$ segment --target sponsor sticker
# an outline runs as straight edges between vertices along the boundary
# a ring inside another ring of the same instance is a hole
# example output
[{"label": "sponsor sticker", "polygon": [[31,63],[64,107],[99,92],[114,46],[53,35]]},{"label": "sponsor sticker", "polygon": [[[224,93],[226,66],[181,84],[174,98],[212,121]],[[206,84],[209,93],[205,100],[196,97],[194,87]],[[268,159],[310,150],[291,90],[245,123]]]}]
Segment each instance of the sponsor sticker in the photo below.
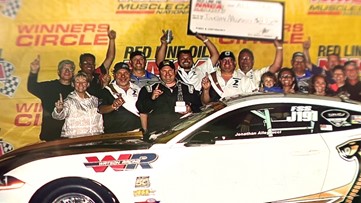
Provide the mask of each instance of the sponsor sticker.
[{"label": "sponsor sticker", "polygon": [[150,187],[150,183],[149,176],[139,176],[141,177],[137,177],[135,182],[135,186],[136,188],[143,187]]},{"label": "sponsor sticker", "polygon": [[351,124],[361,124],[361,115],[351,115]]},{"label": "sponsor sticker", "polygon": [[88,157],[86,157],[87,162],[83,164],[87,167],[93,168],[94,172],[103,172],[109,167],[113,169],[114,171],[118,171],[133,170],[139,167],[143,169],[150,169],[152,168],[151,163],[157,160],[158,156],[157,154],[151,153],[142,153],[140,154],[120,154],[118,158],[115,158],[111,155],[107,155],[103,158],[100,161],[98,157],[94,156]]},{"label": "sponsor sticker", "polygon": [[139,189],[141,190],[137,190],[133,191],[133,193],[134,197],[141,196],[148,196],[153,195],[155,194],[155,190],[149,189]]},{"label": "sponsor sticker", "polygon": [[152,198],[148,199],[144,201],[138,202],[134,202],[137,203],[160,203],[160,201],[158,201]]},{"label": "sponsor sticker", "polygon": [[348,119],[350,115],[347,111],[336,109],[329,109],[331,110],[327,110],[321,113],[321,116],[330,123],[334,126],[337,127],[346,127],[352,125],[346,120]]},{"label": "sponsor sticker", "polygon": [[320,124],[320,130],[323,131],[333,131],[333,129],[332,125],[324,124]]}]

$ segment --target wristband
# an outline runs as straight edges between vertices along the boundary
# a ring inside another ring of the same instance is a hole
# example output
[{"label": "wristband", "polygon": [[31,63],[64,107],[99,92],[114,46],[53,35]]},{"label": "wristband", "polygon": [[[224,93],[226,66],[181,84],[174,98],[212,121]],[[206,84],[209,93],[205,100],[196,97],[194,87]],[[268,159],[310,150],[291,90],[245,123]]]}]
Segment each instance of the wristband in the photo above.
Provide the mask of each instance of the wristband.
[{"label": "wristband", "polygon": [[281,50],[284,48],[282,47],[278,47],[275,49]]},{"label": "wristband", "polygon": [[202,42],[205,43],[209,41],[208,37],[207,39],[206,39]]}]

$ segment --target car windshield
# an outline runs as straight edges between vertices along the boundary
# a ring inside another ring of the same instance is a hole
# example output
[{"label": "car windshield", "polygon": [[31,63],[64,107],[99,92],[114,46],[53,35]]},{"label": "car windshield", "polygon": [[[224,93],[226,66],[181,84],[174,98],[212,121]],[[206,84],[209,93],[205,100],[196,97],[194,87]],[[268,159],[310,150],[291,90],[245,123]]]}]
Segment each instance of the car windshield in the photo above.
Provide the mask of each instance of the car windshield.
[{"label": "car windshield", "polygon": [[224,108],[226,106],[224,103],[220,102],[216,102],[211,104],[204,107],[200,113],[195,113],[183,116],[181,119],[171,125],[169,128],[160,130],[153,132],[150,133],[150,139],[154,140],[154,143],[165,143],[167,142],[180,133],[187,129],[191,126],[209,115],[210,115],[219,110]]}]

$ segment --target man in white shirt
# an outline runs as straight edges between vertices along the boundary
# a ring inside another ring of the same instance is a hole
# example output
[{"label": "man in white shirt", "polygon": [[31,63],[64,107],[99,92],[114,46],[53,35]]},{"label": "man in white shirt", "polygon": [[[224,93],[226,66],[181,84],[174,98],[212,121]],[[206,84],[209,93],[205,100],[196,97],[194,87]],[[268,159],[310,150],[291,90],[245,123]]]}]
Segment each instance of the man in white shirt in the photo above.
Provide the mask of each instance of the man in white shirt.
[{"label": "man in white shirt", "polygon": [[258,89],[254,84],[249,82],[243,84],[242,82],[243,78],[240,75],[239,71],[235,71],[236,66],[236,62],[235,57],[233,53],[229,51],[225,51],[220,54],[219,59],[219,63],[220,69],[208,75],[202,79],[202,87],[201,100],[204,105],[212,102],[217,101],[221,98],[227,97],[235,95],[247,93],[248,89]]},{"label": "man in white shirt", "polygon": [[260,83],[262,74],[269,71],[273,73],[277,73],[282,66],[283,60],[283,44],[279,41],[276,38],[274,41],[274,45],[276,49],[276,53],[275,58],[273,62],[270,66],[259,69],[254,69],[253,64],[254,66],[254,56],[252,51],[248,49],[242,49],[239,53],[238,57],[239,69],[239,73],[241,80],[242,85],[250,87],[245,91],[248,93],[256,91],[258,91],[259,83]]},{"label": "man in white shirt", "polygon": [[[205,73],[210,73],[215,71],[214,67],[218,61],[219,53],[217,49],[213,43],[204,35],[196,34],[196,37],[203,42],[206,46],[211,56],[205,59],[207,60],[202,64],[196,67],[194,64],[192,54],[190,50],[180,50],[177,54],[178,65],[177,76],[176,74],[177,79],[183,81],[184,83],[193,85],[198,92],[202,88],[201,82],[202,78],[207,74]],[[157,51],[156,56],[156,62],[158,66],[165,58],[167,47],[170,42],[167,43],[165,33],[161,38],[161,45]]]}]

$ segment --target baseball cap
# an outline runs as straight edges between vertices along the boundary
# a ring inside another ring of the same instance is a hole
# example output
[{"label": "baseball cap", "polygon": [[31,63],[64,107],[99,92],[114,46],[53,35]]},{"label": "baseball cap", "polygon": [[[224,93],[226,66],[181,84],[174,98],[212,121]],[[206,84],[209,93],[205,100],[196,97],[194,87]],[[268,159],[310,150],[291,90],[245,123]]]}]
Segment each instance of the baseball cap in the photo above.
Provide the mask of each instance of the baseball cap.
[{"label": "baseball cap", "polygon": [[144,59],[146,58],[144,53],[140,51],[135,51],[131,53],[130,56],[130,60],[134,57],[138,55],[142,56]]},{"label": "baseball cap", "polygon": [[224,51],[220,54],[219,59],[220,60],[221,60],[227,57],[231,57],[234,61],[235,59],[235,58],[234,54],[230,51]]},{"label": "baseball cap", "polygon": [[301,52],[295,52],[292,57],[292,60],[296,59],[294,58],[297,57],[301,57],[305,58],[305,55]]},{"label": "baseball cap", "polygon": [[113,72],[113,74],[116,74],[117,71],[123,69],[128,70],[126,71],[131,72],[128,64],[123,62],[117,62],[119,63],[115,64]]},{"label": "baseball cap", "polygon": [[166,60],[162,61],[158,66],[158,68],[160,71],[163,67],[168,66],[175,70],[175,66],[173,62],[168,60]]}]

